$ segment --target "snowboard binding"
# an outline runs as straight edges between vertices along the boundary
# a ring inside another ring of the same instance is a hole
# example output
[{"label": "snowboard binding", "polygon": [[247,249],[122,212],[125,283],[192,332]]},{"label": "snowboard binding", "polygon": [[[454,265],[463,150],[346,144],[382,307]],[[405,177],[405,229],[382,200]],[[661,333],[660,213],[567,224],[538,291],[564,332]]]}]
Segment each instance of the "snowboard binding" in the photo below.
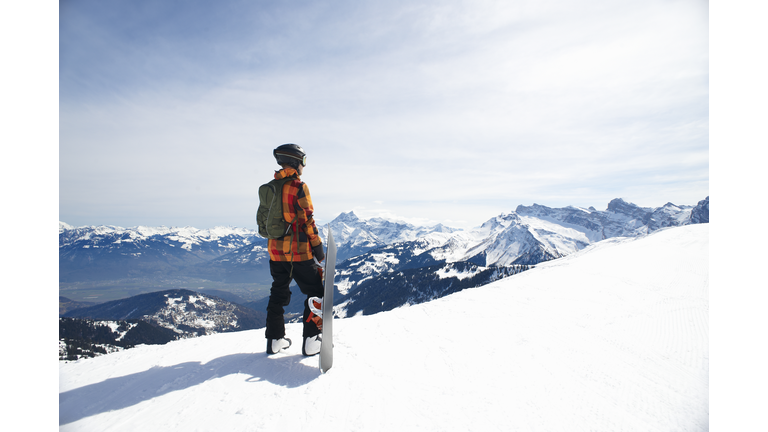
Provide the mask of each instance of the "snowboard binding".
[{"label": "snowboard binding", "polygon": [[322,314],[322,298],[316,297],[311,297],[307,300],[310,312],[307,322],[313,321],[319,330],[322,331]]}]

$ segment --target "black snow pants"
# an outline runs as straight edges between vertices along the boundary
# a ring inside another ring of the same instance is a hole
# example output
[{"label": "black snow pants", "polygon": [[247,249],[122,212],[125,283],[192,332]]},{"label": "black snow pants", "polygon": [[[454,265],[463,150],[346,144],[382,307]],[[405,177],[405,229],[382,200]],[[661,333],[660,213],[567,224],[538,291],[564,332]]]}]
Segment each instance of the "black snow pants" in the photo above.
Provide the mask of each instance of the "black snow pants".
[{"label": "black snow pants", "polygon": [[309,261],[294,262],[291,276],[291,262],[270,261],[270,270],[273,280],[267,310],[265,337],[269,339],[278,339],[285,336],[284,307],[290,305],[291,293],[289,286],[291,281],[295,280],[301,291],[308,298],[304,300],[303,327],[303,337],[309,337],[317,335],[320,331],[312,320],[308,321],[310,311],[307,299],[312,296],[323,297],[324,293],[322,278],[313,260]]}]

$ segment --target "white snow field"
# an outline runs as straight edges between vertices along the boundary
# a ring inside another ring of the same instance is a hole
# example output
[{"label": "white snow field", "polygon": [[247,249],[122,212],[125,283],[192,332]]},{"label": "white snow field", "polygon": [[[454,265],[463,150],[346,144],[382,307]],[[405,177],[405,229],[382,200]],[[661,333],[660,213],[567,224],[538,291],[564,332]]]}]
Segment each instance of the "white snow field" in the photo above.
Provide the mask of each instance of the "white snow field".
[{"label": "white snow field", "polygon": [[326,374],[319,373],[317,357],[305,358],[300,354],[301,326],[293,323],[286,328],[295,344],[284,354],[266,356],[263,329],[180,340],[161,346],[143,346],[91,359],[60,363],[59,422],[61,431],[414,431],[703,431],[709,429],[709,268],[709,226],[705,224],[666,229],[638,239],[610,239],[507,279],[432,301],[370,316],[358,316],[335,321],[334,367]]}]

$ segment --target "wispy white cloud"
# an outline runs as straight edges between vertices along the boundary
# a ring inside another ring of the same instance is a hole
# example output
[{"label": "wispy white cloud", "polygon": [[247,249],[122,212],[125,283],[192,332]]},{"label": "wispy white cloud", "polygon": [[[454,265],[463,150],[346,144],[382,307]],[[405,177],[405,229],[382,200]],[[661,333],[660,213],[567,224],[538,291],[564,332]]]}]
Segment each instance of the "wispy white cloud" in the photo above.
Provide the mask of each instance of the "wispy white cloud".
[{"label": "wispy white cloud", "polygon": [[[256,186],[267,179],[275,166],[270,150],[285,141],[304,145],[311,159],[304,178],[310,186],[320,220],[354,208],[376,209],[386,202],[386,213],[410,220],[463,221],[469,226],[521,204],[601,206],[619,195],[642,205],[692,204],[708,195],[708,36],[706,8],[699,2],[683,0],[668,2],[551,2],[439,1],[421,3],[313,2],[270,5],[228,1],[221,11],[161,8],[140,4],[116,30],[109,26],[115,12],[105,7],[97,17],[84,8],[62,15],[78,17],[62,31],[61,168],[61,218],[107,218],[104,207],[124,203],[121,219],[96,222],[131,225],[130,218],[153,217],[157,224],[211,224],[253,225]],[[83,40],[89,49],[76,47]]]}]

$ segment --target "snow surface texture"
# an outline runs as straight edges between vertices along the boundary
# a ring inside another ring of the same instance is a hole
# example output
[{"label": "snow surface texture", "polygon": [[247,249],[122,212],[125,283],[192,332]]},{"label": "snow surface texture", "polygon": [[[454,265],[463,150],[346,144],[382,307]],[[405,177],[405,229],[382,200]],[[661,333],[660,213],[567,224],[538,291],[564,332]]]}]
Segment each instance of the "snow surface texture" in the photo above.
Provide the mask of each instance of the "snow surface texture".
[{"label": "snow surface texture", "polygon": [[[310,430],[315,431],[362,430],[384,431],[403,430],[460,431],[472,430],[615,431],[705,431],[709,427],[708,224],[663,229],[645,237],[604,240],[562,259],[547,262],[517,276],[429,302],[374,315],[335,320],[334,368],[321,375],[315,358],[302,358],[300,344],[295,344],[284,354],[266,356],[263,329],[175,341],[163,346],[143,346],[91,359],[60,363],[59,415],[61,431],[187,430],[196,431]],[[288,324],[288,336],[300,341],[301,324]]]}]

